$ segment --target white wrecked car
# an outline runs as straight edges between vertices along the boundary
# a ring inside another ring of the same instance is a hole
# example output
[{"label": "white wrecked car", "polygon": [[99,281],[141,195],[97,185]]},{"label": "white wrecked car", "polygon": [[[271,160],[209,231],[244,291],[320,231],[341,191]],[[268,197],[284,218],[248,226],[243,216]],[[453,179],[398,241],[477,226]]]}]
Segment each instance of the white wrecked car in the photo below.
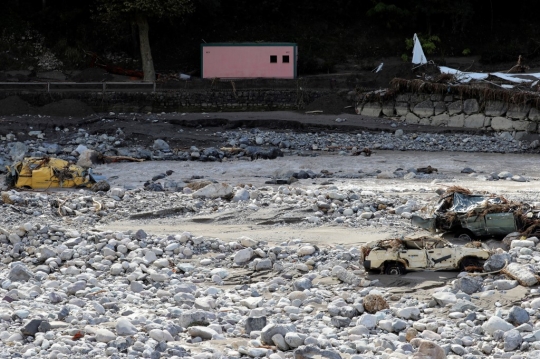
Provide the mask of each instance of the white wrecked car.
[{"label": "white wrecked car", "polygon": [[399,239],[393,239],[377,241],[369,243],[362,248],[364,260],[364,266],[366,270],[379,270],[387,274],[394,275],[400,275],[409,270],[463,270],[467,267],[481,267],[484,261],[490,257],[490,251],[483,249],[480,242],[471,242],[464,246],[453,245],[444,239],[421,235],[421,236]]}]

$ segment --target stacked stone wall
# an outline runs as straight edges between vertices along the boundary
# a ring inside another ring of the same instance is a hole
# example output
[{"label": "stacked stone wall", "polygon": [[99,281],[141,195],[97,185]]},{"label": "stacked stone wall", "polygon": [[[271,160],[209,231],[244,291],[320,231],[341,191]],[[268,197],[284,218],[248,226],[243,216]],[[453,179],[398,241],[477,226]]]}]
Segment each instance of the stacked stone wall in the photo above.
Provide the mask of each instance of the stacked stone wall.
[{"label": "stacked stone wall", "polygon": [[357,114],[373,117],[398,117],[403,121],[409,124],[414,124],[453,127],[483,129],[494,131],[510,132],[514,137],[519,138],[528,133],[539,133],[540,111],[529,104],[515,104],[498,101],[483,101],[473,98],[464,99],[454,95],[403,93],[390,100],[383,97],[375,99],[360,98],[356,108]]}]

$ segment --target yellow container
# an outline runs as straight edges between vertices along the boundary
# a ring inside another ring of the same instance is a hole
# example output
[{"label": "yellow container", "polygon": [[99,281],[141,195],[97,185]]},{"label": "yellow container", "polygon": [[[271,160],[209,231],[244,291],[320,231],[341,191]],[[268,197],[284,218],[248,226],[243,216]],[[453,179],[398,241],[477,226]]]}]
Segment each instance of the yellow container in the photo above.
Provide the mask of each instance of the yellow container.
[{"label": "yellow container", "polygon": [[64,160],[56,158],[44,158],[28,157],[8,168],[10,172],[16,171],[17,175],[17,179],[14,187],[21,188],[41,189],[48,188],[67,188],[81,186],[86,186],[90,185],[90,180],[87,171],[81,167],[70,163]]}]

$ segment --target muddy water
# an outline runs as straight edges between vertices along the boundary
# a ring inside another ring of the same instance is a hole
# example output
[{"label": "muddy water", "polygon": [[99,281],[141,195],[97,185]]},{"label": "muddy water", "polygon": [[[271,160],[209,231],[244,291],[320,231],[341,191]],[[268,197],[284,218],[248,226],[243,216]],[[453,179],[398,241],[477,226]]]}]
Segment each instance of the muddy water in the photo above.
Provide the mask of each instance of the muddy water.
[{"label": "muddy water", "polygon": [[[235,185],[247,182],[259,187],[271,177],[290,170],[311,170],[317,173],[325,169],[338,175],[356,173],[360,170],[366,173],[375,171],[392,172],[399,168],[405,169],[431,166],[438,169],[438,173],[423,179],[376,179],[372,177],[364,179],[332,179],[333,183],[341,189],[351,188],[397,194],[406,198],[409,191],[419,195],[418,189],[424,189],[426,198],[433,196],[434,190],[440,187],[454,185],[532,200],[537,200],[540,174],[540,162],[537,154],[501,154],[446,152],[417,152],[377,151],[370,157],[360,156],[356,157],[325,154],[315,157],[288,156],[274,160],[211,162],[163,162],[117,163],[99,166],[96,170],[108,176],[113,186],[140,186],[153,176],[171,169],[175,171],[169,179],[178,181],[195,176],[202,176]],[[142,229],[152,233],[177,233],[181,231],[189,231],[196,234],[228,240],[234,240],[243,235],[259,240],[279,243],[298,238],[321,245],[333,245],[337,244],[354,245],[388,237],[383,228],[371,227],[360,229],[329,225],[316,227],[280,226],[261,226],[254,223],[222,224],[217,221],[195,221],[179,218],[160,218],[151,220],[134,220],[117,222],[106,225],[103,229],[117,230]],[[530,182],[498,181],[482,181],[460,172],[465,166],[484,173],[507,171],[525,176]],[[328,179],[300,180],[295,186],[317,188]]]}]

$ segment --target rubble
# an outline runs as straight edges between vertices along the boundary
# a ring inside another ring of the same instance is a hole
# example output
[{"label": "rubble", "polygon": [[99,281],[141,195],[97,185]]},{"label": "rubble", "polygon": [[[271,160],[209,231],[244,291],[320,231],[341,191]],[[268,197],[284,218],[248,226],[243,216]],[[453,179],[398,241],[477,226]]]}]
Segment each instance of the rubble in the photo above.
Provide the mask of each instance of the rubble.
[{"label": "rubble", "polygon": [[[425,218],[418,215],[411,216],[412,223],[431,232],[453,232],[462,239],[472,240],[476,238],[495,237],[503,237],[516,231],[528,236],[535,233],[539,224],[540,212],[529,204],[520,202],[510,201],[503,197],[488,193],[474,194],[467,189],[457,186],[452,186],[442,193],[437,204],[429,217]],[[515,242],[524,246],[524,242]],[[505,174],[498,174],[504,179]]]},{"label": "rubble", "polygon": [[[540,307],[535,279],[540,270],[538,240],[533,234],[513,236],[499,246],[484,266],[486,273],[455,272],[444,278],[422,279],[423,272],[390,279],[363,270],[365,255],[356,239],[354,245],[289,235],[277,241],[240,234],[233,239],[225,239],[231,232],[211,236],[201,230],[191,232],[181,229],[186,220],[218,222],[227,225],[249,224],[255,230],[299,229],[306,232],[320,227],[335,232],[346,229],[359,236],[375,229],[384,231],[388,238],[399,238],[415,229],[408,218],[429,204],[438,180],[444,175],[444,167],[432,161],[439,171],[428,174],[417,172],[418,166],[405,166],[401,170],[378,164],[380,172],[391,172],[393,179],[377,179],[377,171],[353,174],[340,172],[341,164],[332,157],[336,165],[315,172],[302,163],[293,168],[281,168],[275,179],[294,178],[298,181],[279,185],[263,184],[268,177],[267,160],[249,162],[263,169],[239,170],[226,162],[249,157],[239,152],[218,163],[220,153],[190,147],[190,160],[218,165],[218,172],[233,172],[234,180],[214,179],[204,170],[194,176],[176,162],[153,173],[145,173],[140,185],[117,184],[92,191],[88,188],[53,191],[25,191],[3,188],[0,221],[0,357],[65,358],[69,357],[160,358],[268,357],[272,359],[321,356],[327,358],[484,358],[537,357],[540,352],[537,311]],[[81,143],[47,147],[37,138],[26,144],[29,152],[53,150],[73,163],[84,150],[83,146],[106,154],[120,138],[76,132]],[[271,144],[265,133],[256,130],[258,145],[279,147],[286,157],[293,155],[295,142]],[[320,136],[320,143],[337,143],[347,155],[347,134]],[[147,152],[148,158],[173,159],[175,155],[164,147]],[[539,201],[535,192],[514,193],[515,201]],[[127,223],[129,229],[104,229],[105,224]],[[389,250],[400,250],[402,241],[385,241]],[[406,173],[416,173],[408,188],[401,185]],[[245,180],[240,171],[247,171],[258,183]],[[287,141],[289,134],[278,134],[280,141]],[[130,147],[125,156],[137,152]],[[149,190],[159,185],[163,191]]]}]

